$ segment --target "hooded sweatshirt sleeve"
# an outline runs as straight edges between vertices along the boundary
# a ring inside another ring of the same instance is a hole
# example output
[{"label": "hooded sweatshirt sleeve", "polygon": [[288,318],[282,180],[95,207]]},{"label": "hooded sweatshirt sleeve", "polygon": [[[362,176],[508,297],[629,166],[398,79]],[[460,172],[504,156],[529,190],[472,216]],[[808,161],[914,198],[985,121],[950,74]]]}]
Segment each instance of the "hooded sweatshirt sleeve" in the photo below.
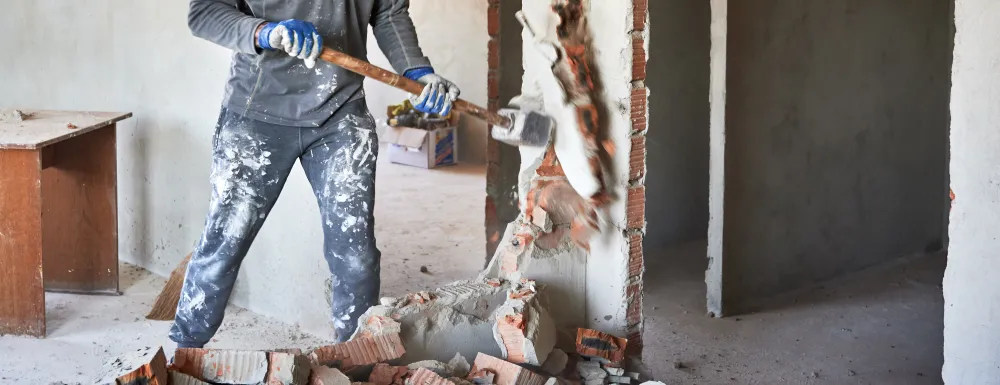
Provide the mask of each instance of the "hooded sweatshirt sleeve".
[{"label": "hooded sweatshirt sleeve", "polygon": [[237,7],[237,0],[191,0],[189,5],[188,24],[194,36],[198,37],[239,52],[250,54],[254,54],[258,52],[255,45],[254,36],[257,27],[266,21],[248,15],[240,11]]},{"label": "hooded sweatshirt sleeve", "polygon": [[396,72],[402,74],[411,69],[431,66],[429,59],[424,56],[419,46],[414,26],[409,14],[409,0],[375,0],[375,7],[371,22],[373,33],[379,46],[388,59]]}]

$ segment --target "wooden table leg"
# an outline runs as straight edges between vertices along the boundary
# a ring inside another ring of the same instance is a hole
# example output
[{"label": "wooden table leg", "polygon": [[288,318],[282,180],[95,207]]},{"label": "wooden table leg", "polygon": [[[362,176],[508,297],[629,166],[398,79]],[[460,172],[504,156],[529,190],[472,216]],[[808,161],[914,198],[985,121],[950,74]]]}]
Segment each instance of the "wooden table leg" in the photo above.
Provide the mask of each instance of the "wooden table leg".
[{"label": "wooden table leg", "polygon": [[33,150],[0,150],[0,334],[28,335],[41,337],[45,336],[45,309],[42,266],[41,182],[41,152]]},{"label": "wooden table leg", "polygon": [[116,139],[115,127],[107,127],[49,146],[43,151],[42,192],[42,208],[44,283],[47,291],[96,294],[119,294],[118,263]]}]

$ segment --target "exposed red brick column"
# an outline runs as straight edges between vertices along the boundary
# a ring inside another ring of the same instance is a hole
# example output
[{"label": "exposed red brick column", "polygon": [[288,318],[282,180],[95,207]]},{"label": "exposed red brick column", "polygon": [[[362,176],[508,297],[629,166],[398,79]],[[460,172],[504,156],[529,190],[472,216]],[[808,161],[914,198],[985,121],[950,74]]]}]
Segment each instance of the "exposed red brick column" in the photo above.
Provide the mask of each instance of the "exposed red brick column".
[{"label": "exposed red brick column", "polygon": [[[486,187],[487,191],[485,206],[486,256],[487,260],[494,254],[498,246],[505,224],[500,221],[497,212],[497,203],[498,185],[500,178],[500,143],[488,135]],[[500,0],[487,0],[488,4],[488,15],[487,25],[490,39],[488,43],[488,96],[487,107],[494,112],[500,108],[499,93],[500,61]]]},{"label": "exposed red brick column", "polygon": [[631,148],[629,156],[629,178],[626,215],[627,228],[625,232],[629,243],[628,266],[628,279],[626,289],[627,310],[626,314],[628,343],[627,348],[628,354],[639,356],[642,351],[643,311],[643,285],[644,261],[642,244],[646,226],[645,209],[645,192],[644,179],[646,172],[646,155],[647,111],[648,91],[645,85],[647,57],[645,47],[648,0],[631,0],[633,4],[633,22],[630,34],[632,40],[633,58],[631,83],[630,114],[632,126],[631,135]]}]

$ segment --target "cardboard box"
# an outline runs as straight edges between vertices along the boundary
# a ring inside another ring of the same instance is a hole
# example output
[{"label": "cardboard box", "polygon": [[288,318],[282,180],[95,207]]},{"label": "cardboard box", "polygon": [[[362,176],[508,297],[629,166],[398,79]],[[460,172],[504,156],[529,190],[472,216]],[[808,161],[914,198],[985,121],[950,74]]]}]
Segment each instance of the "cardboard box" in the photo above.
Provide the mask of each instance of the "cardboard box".
[{"label": "cardboard box", "polygon": [[388,144],[388,160],[393,163],[409,165],[429,169],[442,166],[456,164],[458,148],[457,137],[457,126],[431,130],[425,130],[407,127],[388,127],[385,133],[385,140]]}]

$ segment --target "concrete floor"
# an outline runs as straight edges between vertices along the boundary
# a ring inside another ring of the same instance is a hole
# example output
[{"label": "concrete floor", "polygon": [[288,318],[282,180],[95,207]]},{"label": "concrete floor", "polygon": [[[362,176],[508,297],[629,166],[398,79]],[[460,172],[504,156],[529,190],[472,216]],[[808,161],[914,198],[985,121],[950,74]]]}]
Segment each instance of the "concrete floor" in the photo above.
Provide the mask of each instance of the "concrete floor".
[{"label": "concrete floor", "polygon": [[698,242],[667,250],[646,250],[647,271],[645,277],[645,345],[644,360],[658,379],[668,384],[701,385],[742,384],[780,385],[785,384],[853,384],[908,385],[942,384],[940,373],[943,360],[943,302],[941,286],[945,263],[943,254],[903,260],[868,270],[807,290],[777,298],[768,310],[724,319],[712,319],[705,316],[705,244]]},{"label": "concrete floor", "polygon": [[[942,256],[927,257],[863,272],[814,289],[781,298],[769,311],[720,320],[705,317],[704,243],[692,243],[676,249],[658,251],[647,248],[645,360],[657,378],[670,385],[763,384],[852,384],[909,385],[940,384],[943,304],[940,287],[945,262]],[[394,295],[434,287],[474,275],[483,264],[483,167],[465,165],[430,171],[381,162],[378,173],[377,232],[384,235],[377,238],[383,253],[383,292]],[[175,347],[166,337],[170,322],[150,322],[142,318],[165,279],[124,263],[121,274],[123,297],[46,294],[49,336],[44,339],[0,336],[0,384],[91,383],[105,361],[137,347],[161,345],[169,352]],[[310,348],[327,342],[289,325],[231,306],[225,322],[212,345],[221,348],[265,349],[291,347]],[[420,266],[426,266],[430,274],[420,273]]]}]

